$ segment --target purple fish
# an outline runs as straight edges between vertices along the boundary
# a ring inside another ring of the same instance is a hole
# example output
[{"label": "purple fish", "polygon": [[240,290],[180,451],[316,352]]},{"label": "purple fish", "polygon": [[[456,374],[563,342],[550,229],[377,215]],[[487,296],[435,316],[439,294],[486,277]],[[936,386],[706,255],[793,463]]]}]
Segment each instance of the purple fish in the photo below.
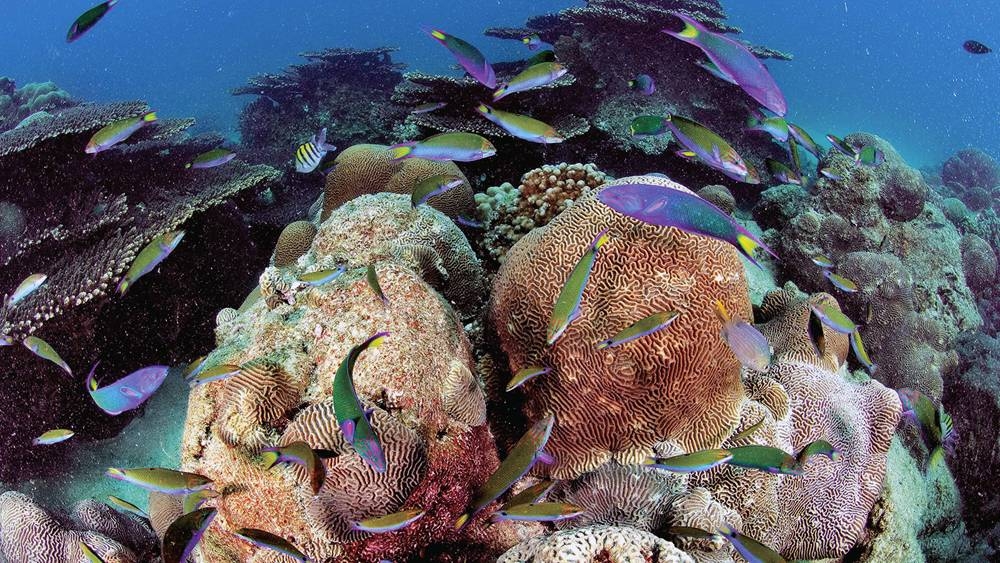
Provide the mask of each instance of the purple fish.
[{"label": "purple fish", "polygon": [[454,221],[459,224],[471,228],[481,229],[484,228],[483,223],[475,220],[475,219],[461,215],[454,218]]},{"label": "purple fish", "polygon": [[646,96],[652,95],[655,91],[655,83],[653,78],[646,74],[641,74],[634,79],[629,81],[628,84],[629,88]]},{"label": "purple fish", "polygon": [[137,408],[150,398],[155,391],[160,387],[168,373],[169,367],[160,365],[145,367],[109,385],[99,389],[94,376],[99,362],[93,366],[86,380],[86,387],[93,400],[101,410],[112,416]]},{"label": "purple fish", "polygon": [[741,364],[749,369],[760,372],[768,372],[771,360],[771,347],[767,338],[757,329],[752,325],[740,319],[735,319],[731,317],[721,300],[716,300],[715,304],[717,316],[723,325],[721,335],[730,347]]},{"label": "purple fish", "polygon": [[728,77],[761,105],[780,116],[784,116],[787,112],[786,100],[772,77],[762,63],[744,46],[738,42],[709,30],[704,25],[685,14],[670,12],[685,23],[685,28],[679,32],[664,28],[663,32],[699,48],[704,52],[719,73]]},{"label": "purple fish", "polygon": [[637,177],[634,183],[613,184],[600,191],[597,196],[600,201],[620,213],[647,223],[667,227],[675,227],[686,232],[707,236],[730,243],[755,265],[760,266],[753,257],[754,250],[759,246],[777,259],[776,254],[753,234],[737,223],[727,214],[709,202],[689,191],[684,191],[678,183],[675,187],[665,182],[657,184],[643,183],[643,177]]},{"label": "purple fish", "polygon": [[439,30],[426,30],[432,37],[438,41],[450,51],[460,65],[475,79],[489,88],[496,88],[497,84],[494,69],[479,50],[468,42]]}]

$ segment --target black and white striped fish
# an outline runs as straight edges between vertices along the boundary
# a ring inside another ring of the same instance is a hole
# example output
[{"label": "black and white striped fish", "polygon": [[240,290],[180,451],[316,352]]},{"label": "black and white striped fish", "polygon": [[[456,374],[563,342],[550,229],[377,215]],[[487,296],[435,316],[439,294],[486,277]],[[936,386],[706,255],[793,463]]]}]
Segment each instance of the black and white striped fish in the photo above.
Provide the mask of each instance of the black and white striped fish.
[{"label": "black and white striped fish", "polygon": [[336,149],[336,147],[326,143],[326,137],[327,129],[323,128],[318,134],[313,136],[309,141],[299,146],[296,152],[296,156],[295,160],[297,172],[304,173],[309,173],[315,170],[320,164],[323,158],[327,153]]}]

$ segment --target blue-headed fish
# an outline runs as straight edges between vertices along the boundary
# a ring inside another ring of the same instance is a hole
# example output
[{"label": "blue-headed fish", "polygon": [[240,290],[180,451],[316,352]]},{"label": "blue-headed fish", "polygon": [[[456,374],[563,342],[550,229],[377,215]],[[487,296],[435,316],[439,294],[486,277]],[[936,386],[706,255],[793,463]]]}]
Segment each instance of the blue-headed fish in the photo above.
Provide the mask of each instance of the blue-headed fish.
[{"label": "blue-headed fish", "polygon": [[542,42],[540,37],[537,33],[533,33],[522,38],[522,42],[530,51],[534,51],[538,50],[541,46]]},{"label": "blue-headed fish", "polygon": [[849,279],[830,270],[825,270],[823,274],[836,288],[848,293],[854,293],[858,291],[859,287],[854,281]]}]

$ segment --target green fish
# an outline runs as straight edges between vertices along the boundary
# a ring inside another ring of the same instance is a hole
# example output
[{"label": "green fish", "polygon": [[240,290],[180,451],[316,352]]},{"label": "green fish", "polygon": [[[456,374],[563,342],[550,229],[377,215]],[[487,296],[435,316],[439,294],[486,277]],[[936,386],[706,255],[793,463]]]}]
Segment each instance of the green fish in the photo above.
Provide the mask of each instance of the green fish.
[{"label": "green fish", "polygon": [[730,441],[734,442],[740,440],[748,438],[752,435],[758,430],[762,427],[767,417],[762,417],[761,420],[742,431],[730,438]]},{"label": "green fish", "polygon": [[11,307],[17,304],[41,287],[47,280],[47,274],[36,273],[28,276],[25,280],[23,280],[10,296],[6,299],[6,306]]},{"label": "green fish", "polygon": [[778,553],[754,539],[744,535],[728,525],[723,525],[718,531],[719,535],[725,536],[740,555],[750,563],[786,563],[786,560]]},{"label": "green fish", "polygon": [[148,514],[136,505],[121,498],[113,495],[108,496],[109,501],[117,507],[121,509],[146,519],[150,518]]},{"label": "green fish", "polygon": [[871,359],[864,345],[860,332],[857,329],[850,334],[850,342],[852,350],[859,363],[871,374],[873,374],[877,367],[876,365]]},{"label": "green fish", "polygon": [[72,375],[72,370],[68,365],[60,356],[50,344],[38,337],[32,335],[25,338],[22,342],[25,347],[37,356],[53,363],[63,369],[67,374]]},{"label": "green fish", "polygon": [[696,538],[697,539],[714,539],[718,534],[706,531],[700,528],[684,526],[673,526],[667,529],[668,534],[675,536]]},{"label": "green fish", "polygon": [[342,265],[335,269],[326,269],[307,273],[300,276],[298,280],[307,285],[315,287],[321,286],[339,277],[346,272],[346,266]]},{"label": "green fish", "polygon": [[151,492],[158,492],[170,495],[178,495],[187,494],[202,490],[211,486],[213,481],[201,475],[192,473],[161,468],[109,468],[105,473],[108,477],[133,484]]},{"label": "green fish", "polygon": [[512,136],[526,141],[545,144],[561,143],[566,139],[554,129],[551,125],[528,116],[499,110],[481,103],[475,110],[485,118],[503,129]]},{"label": "green fish", "polygon": [[308,444],[302,440],[280,447],[266,447],[261,452],[270,455],[265,455],[265,460],[268,470],[280,463],[293,463],[305,467],[310,476],[310,485],[314,495],[318,494],[326,478],[326,469],[325,465]]},{"label": "green fish", "polygon": [[151,272],[164,260],[169,256],[181,241],[185,233],[184,231],[171,231],[157,236],[141,250],[120,282],[117,287],[118,293],[122,295],[141,277]]},{"label": "green fish", "polygon": [[857,163],[872,167],[878,166],[885,162],[885,156],[883,151],[872,145],[868,145],[861,148],[857,153],[855,159]]},{"label": "green fish", "polygon": [[663,135],[669,131],[667,124],[667,119],[661,116],[646,115],[642,115],[633,119],[629,126],[629,132],[634,137],[643,137]]},{"label": "green fish", "polygon": [[517,92],[521,92],[550,84],[566,74],[567,70],[565,66],[555,62],[542,62],[531,66],[516,76],[509,82],[494,92],[493,97],[494,102],[506,96]]},{"label": "green fish", "polygon": [[916,424],[920,434],[925,444],[931,451],[929,463],[933,465],[939,464],[944,461],[944,452],[953,448],[958,437],[954,429],[952,417],[944,411],[943,406],[936,408],[930,398],[916,390],[910,389],[899,389],[897,392],[902,403],[904,418]]},{"label": "green fish", "polygon": [[788,123],[789,132],[794,139],[799,144],[809,152],[817,159],[821,158],[822,152],[818,145],[806,131],[797,125],[792,123]]},{"label": "green fish", "polygon": [[515,521],[548,522],[555,522],[577,517],[585,512],[584,508],[569,503],[553,502],[545,502],[541,503],[523,504],[510,506],[498,511],[494,515],[494,519],[498,521],[508,520]]},{"label": "green fish", "polygon": [[542,480],[537,483],[524,489],[509,500],[505,506],[517,506],[523,504],[535,503],[541,498],[554,486],[555,482],[550,480]]},{"label": "green fish", "polygon": [[824,303],[820,304],[809,304],[813,314],[821,320],[823,324],[840,333],[849,335],[856,330],[856,325],[843,313],[837,307]]},{"label": "green fish", "polygon": [[201,154],[194,158],[193,161],[185,165],[186,169],[194,168],[195,169],[205,169],[220,166],[232,160],[237,155],[233,151],[223,148],[217,148]]},{"label": "green fish", "polygon": [[214,519],[217,513],[216,508],[205,508],[182,515],[170,525],[163,536],[162,545],[162,555],[163,563],[186,563],[189,557]]},{"label": "green fish", "polygon": [[420,182],[415,186],[411,195],[411,205],[415,208],[420,205],[427,202],[430,198],[440,195],[460,186],[465,182],[464,179],[458,176],[446,174],[432,176],[425,179]]},{"label": "green fish", "polygon": [[106,0],[88,10],[79,16],[70,27],[66,39],[67,43],[72,43],[81,37],[92,28],[117,4],[119,0]]},{"label": "green fish", "polygon": [[183,496],[182,511],[184,514],[196,511],[202,507],[204,503],[213,498],[220,496],[218,493],[210,489],[204,489]]},{"label": "green fish", "polygon": [[370,518],[352,523],[351,528],[356,531],[361,531],[373,533],[384,533],[399,530],[422,518],[425,514],[424,510],[414,509],[401,511],[381,517]]},{"label": "green fish", "polygon": [[80,540],[79,543],[79,547],[82,553],[86,559],[89,563],[105,563],[105,561],[92,550],[84,541]]},{"label": "green fish", "polygon": [[775,140],[783,143],[787,141],[789,136],[789,125],[785,119],[779,116],[758,118],[759,117],[751,115],[746,122],[747,130],[754,131],[766,132]]},{"label": "green fish", "polygon": [[379,473],[384,473],[386,466],[384,452],[368,418],[370,413],[363,408],[353,384],[353,368],[360,355],[369,348],[379,346],[390,333],[380,332],[350,350],[347,356],[341,363],[334,377],[333,386],[333,397],[335,413],[339,427],[345,438],[366,463]]},{"label": "green fish", "polygon": [[821,358],[825,355],[826,347],[824,324],[818,316],[812,312],[810,312],[807,328],[807,332],[815,352],[817,356]]},{"label": "green fish", "polygon": [[596,260],[598,251],[610,238],[607,229],[599,232],[568,277],[554,305],[547,331],[546,345],[551,346],[555,343],[568,327],[580,314],[580,305],[586,285]]},{"label": "green fish", "polygon": [[746,183],[756,184],[760,182],[759,176],[754,168],[746,162],[738,152],[724,139],[716,133],[700,123],[677,115],[669,115],[667,119],[667,124],[673,134],[675,139],[683,148],[682,152],[691,153],[701,162],[721,172],[729,178]]},{"label": "green fish", "polygon": [[112,122],[96,132],[91,138],[85,148],[85,153],[94,155],[109,149],[126,140],[133,134],[144,127],[157,122],[158,118],[156,112],[149,112],[141,116],[122,119]]},{"label": "green fish", "polygon": [[813,263],[821,268],[825,269],[832,268],[836,265],[832,258],[824,254],[816,254],[811,259]]},{"label": "green fish", "polygon": [[224,380],[235,376],[239,374],[241,370],[240,366],[229,364],[220,364],[207,369],[201,369],[196,375],[189,379],[189,383],[193,387],[211,382]]},{"label": "green fish", "polygon": [[857,292],[859,289],[858,285],[853,281],[845,277],[828,270],[827,270],[822,273],[836,288],[849,293]]},{"label": "green fish", "polygon": [[455,529],[463,528],[473,516],[503,494],[517,481],[523,477],[538,460],[552,460],[543,450],[551,434],[555,419],[553,415],[548,416],[536,422],[532,426],[513,447],[500,466],[477,492],[470,502],[465,512],[456,520]]},{"label": "green fish", "polygon": [[774,474],[801,475],[802,471],[795,458],[780,449],[768,446],[756,445],[728,448],[733,457],[728,461],[729,465],[759,470]]},{"label": "green fish", "polygon": [[669,311],[655,313],[637,321],[614,336],[598,343],[597,348],[603,349],[616,347],[654,333],[670,326],[679,315],[677,311]]},{"label": "green fish", "polygon": [[802,448],[796,457],[797,464],[802,467],[810,456],[815,455],[823,455],[834,461],[838,460],[842,455],[840,451],[827,441],[821,439],[811,442]]},{"label": "green fish", "polygon": [[675,472],[685,473],[705,471],[723,464],[732,459],[733,455],[728,449],[707,449],[690,453],[664,458],[651,458],[653,466]]},{"label": "green fish", "polygon": [[506,391],[509,392],[519,387],[526,382],[538,376],[547,374],[551,372],[551,368],[547,367],[531,365],[521,369],[515,374],[506,386]]},{"label": "green fish", "polygon": [[182,376],[185,381],[188,381],[198,375],[205,366],[208,355],[206,354],[196,359],[187,365],[184,371],[182,372]]},{"label": "green fish", "polygon": [[38,437],[32,440],[32,444],[36,446],[41,445],[51,445],[59,443],[72,438],[75,434],[72,430],[66,429],[53,429],[45,432]]},{"label": "green fish", "polygon": [[305,555],[293,545],[285,539],[266,531],[248,528],[240,528],[233,534],[257,547],[271,550],[289,557],[301,563],[305,563],[309,560]]},{"label": "green fish", "polygon": [[452,161],[469,162],[491,157],[496,154],[496,148],[490,141],[479,135],[463,132],[451,131],[434,135],[420,141],[410,141],[390,146],[388,150],[393,160],[398,160],[412,158],[420,158],[437,161]]},{"label": "green fish", "polygon": [[388,306],[389,302],[380,285],[376,269],[373,263],[368,265],[366,275],[367,281],[369,286],[373,292],[382,302],[384,306]]}]

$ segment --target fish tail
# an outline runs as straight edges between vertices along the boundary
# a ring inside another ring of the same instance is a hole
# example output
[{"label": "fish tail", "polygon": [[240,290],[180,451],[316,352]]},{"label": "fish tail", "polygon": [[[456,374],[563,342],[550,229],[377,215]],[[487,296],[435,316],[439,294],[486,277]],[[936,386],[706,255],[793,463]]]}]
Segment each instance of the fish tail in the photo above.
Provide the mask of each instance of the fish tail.
[{"label": "fish tail", "polygon": [[500,86],[497,90],[493,92],[492,97],[493,101],[496,101],[506,96],[507,94],[507,84]]},{"label": "fish tail", "polygon": [[121,295],[125,294],[129,287],[129,282],[127,277],[121,280],[117,286],[116,291]]},{"label": "fish tail", "polygon": [[679,39],[689,42],[694,42],[701,34],[701,29],[694,20],[687,16],[678,12],[671,12],[671,14],[681,20],[684,24],[684,28],[680,31],[675,31],[668,29],[661,30],[665,33]]},{"label": "fish tail", "polygon": [[408,142],[395,145],[388,147],[393,160],[398,160],[406,157],[413,152],[413,147],[415,146],[415,142]]},{"label": "fish tail", "polygon": [[445,41],[447,38],[447,34],[442,31],[436,29],[424,27],[424,31],[428,33],[432,37],[440,41]]},{"label": "fish tail", "polygon": [[142,116],[142,121],[146,123],[152,123],[158,121],[157,112],[149,112]]},{"label": "fish tail", "polygon": [[720,320],[725,324],[730,320],[730,316],[725,306],[721,300],[716,300],[714,304],[716,314]]},{"label": "fish tail", "polygon": [[595,237],[592,243],[592,248],[596,251],[606,244],[610,239],[609,229],[604,229]]},{"label": "fish tail", "polygon": [[753,254],[758,247],[763,249],[777,260],[778,256],[765,244],[754,237],[748,232],[741,232],[737,234],[737,240],[739,247],[745,256],[757,267],[761,268],[760,264],[754,259]]},{"label": "fish tail", "polygon": [[109,9],[115,6],[119,1],[120,0],[108,0],[107,5],[107,6]]},{"label": "fish tail", "polygon": [[191,163],[186,163],[184,167],[186,169],[190,169],[192,167]]},{"label": "fish tail", "polygon": [[95,377],[96,370],[100,363],[98,360],[94,365],[90,371],[85,381],[86,387],[91,391],[96,391],[98,387]]},{"label": "fish tail", "polygon": [[472,515],[468,513],[463,513],[456,521],[454,527],[455,530],[459,530],[463,528],[468,522],[471,516]]},{"label": "fish tail", "polygon": [[937,468],[945,464],[945,460],[944,451],[943,447],[939,446],[934,448],[930,455],[928,465],[929,468]]}]

